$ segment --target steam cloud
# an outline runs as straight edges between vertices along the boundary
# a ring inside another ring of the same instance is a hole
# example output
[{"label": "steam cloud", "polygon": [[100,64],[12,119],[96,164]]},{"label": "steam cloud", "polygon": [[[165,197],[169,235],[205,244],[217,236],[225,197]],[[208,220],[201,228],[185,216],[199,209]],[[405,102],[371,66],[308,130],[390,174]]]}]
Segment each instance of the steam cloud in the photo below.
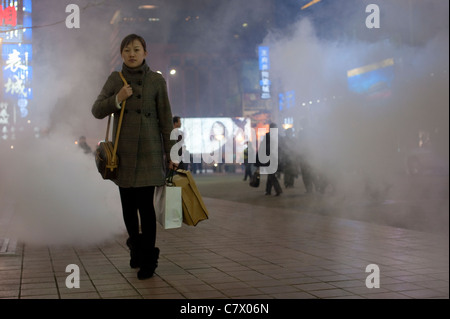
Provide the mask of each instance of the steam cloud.
[{"label": "steam cloud", "polygon": [[[91,154],[85,154],[74,142],[82,135],[87,136],[89,145],[94,149],[98,141],[105,137],[106,122],[94,119],[90,110],[108,74],[109,52],[109,27],[110,7],[106,4],[91,7],[81,13],[81,29],[68,29],[64,22],[67,15],[64,8],[74,1],[59,1],[43,0],[33,6],[33,25],[42,26],[63,21],[51,26],[33,29],[34,60],[33,64],[35,80],[33,86],[34,96],[31,120],[29,131],[40,130],[40,138],[35,139],[28,134],[17,134],[17,139],[9,142],[15,146],[13,150],[9,149],[9,143],[2,142],[2,150],[0,156],[0,215],[8,226],[5,236],[30,244],[50,244],[61,245],[80,244],[89,245],[112,239],[114,235],[124,232],[119,193],[117,188],[112,182],[103,180],[96,170],[94,158]],[[81,9],[91,1],[77,1]]]},{"label": "steam cloud", "polygon": [[7,208],[11,210],[2,213],[12,214],[7,235],[11,238],[17,238],[24,242],[32,244],[42,244],[65,245],[70,244],[87,245],[108,240],[115,234],[119,234],[124,231],[117,188],[110,182],[103,181],[96,170],[93,156],[85,153],[76,146],[68,136],[55,136],[51,135],[36,142],[18,145],[18,152],[10,152],[2,157],[2,162],[15,163],[6,169],[1,171],[3,188],[1,201],[3,209]]},{"label": "steam cloud", "polygon": [[[448,173],[448,93],[448,3],[432,1],[422,8],[421,15],[412,21],[404,2],[395,3],[383,1],[378,3],[382,13],[381,31],[366,31],[366,41],[346,37],[336,38],[316,35],[314,24],[307,18],[301,19],[287,29],[274,30],[267,35],[262,44],[270,48],[271,69],[270,75],[274,84],[280,92],[296,91],[296,119],[305,119],[295,123],[298,136],[305,136],[306,143],[295,145],[301,151],[308,149],[310,161],[321,173],[332,181],[342,199],[367,200],[383,201],[392,198],[414,200],[408,193],[406,185],[399,181],[399,177],[405,179],[405,153],[417,144],[419,128],[434,132],[433,143],[440,154],[444,169]],[[395,59],[395,81],[391,98],[374,102],[357,95],[347,95],[346,71],[389,58]],[[448,195],[446,200],[437,201],[425,209],[432,212],[437,224],[448,223]],[[338,23],[340,28],[365,28],[366,13],[360,3],[360,11],[346,17],[347,21]],[[414,44],[396,43],[388,34],[404,34],[405,30],[414,33]],[[336,1],[336,7],[329,7],[336,12],[321,13],[324,17],[343,13],[347,1]],[[340,213],[337,199],[324,198],[333,202],[333,216]],[[381,32],[388,36],[379,40],[372,40]],[[441,192],[435,187],[427,190],[436,193],[443,198]],[[329,34],[337,34],[330,25]],[[360,208],[360,215],[369,213]],[[415,30],[408,29],[413,21]]]},{"label": "steam cloud", "polygon": [[[310,126],[318,133],[311,141],[315,160],[330,177],[339,172],[358,169],[366,172],[368,180],[395,183],[390,152],[384,149],[385,141],[393,139],[392,130],[403,132],[416,127],[417,121],[439,118],[439,129],[447,134],[440,146],[448,157],[448,1],[428,1],[427,10],[414,20],[425,37],[419,37],[420,45],[398,47],[394,44],[383,41],[369,43],[345,40],[341,42],[316,36],[313,24],[303,19],[286,29],[270,32],[261,44],[271,47],[271,79],[283,91],[296,90],[297,101],[321,98],[326,94],[329,99],[326,107],[316,103]],[[114,184],[102,180],[96,170],[93,157],[82,152],[73,142],[81,135],[95,138],[88,141],[92,148],[104,135],[107,122],[94,119],[89,110],[106,78],[111,49],[108,36],[110,31],[109,20],[114,12],[114,1],[103,1],[81,13],[80,29],[67,29],[63,23],[34,31],[34,118],[40,128],[47,128],[48,134],[36,140],[16,140],[14,150],[2,150],[0,156],[0,215],[11,214],[11,225],[5,235],[27,242],[49,244],[96,243],[124,231],[118,190]],[[404,77],[396,78],[402,92],[393,101],[398,105],[371,110],[369,117],[361,106],[365,103],[357,99],[330,99],[334,95],[339,96],[348,89],[342,86],[342,71],[379,61],[381,56],[400,58],[396,60],[402,67]],[[221,39],[233,32],[236,21],[233,17],[250,11],[254,16],[267,9],[258,2],[226,1],[210,19],[221,19],[211,30],[198,30],[208,41],[196,41],[197,37],[194,33],[192,41],[200,52],[202,43],[208,46],[205,51],[227,53],[231,50],[238,50]],[[74,1],[39,0],[33,9],[33,25],[43,25],[66,19],[65,7]],[[410,24],[402,5],[387,1],[379,2],[382,12],[381,28],[406,29]],[[348,191],[361,189],[362,181],[358,175],[346,174],[337,176],[341,189]],[[348,26],[359,19],[362,28],[367,13],[361,11],[358,15],[348,18]],[[82,8],[93,2],[85,0],[75,2]],[[254,8],[259,10],[243,10],[243,3]],[[428,105],[434,113],[432,118],[424,107]],[[336,1],[342,9],[348,1]],[[176,32],[169,27],[162,32]],[[434,70],[434,76],[430,76],[429,70]],[[382,129],[387,122],[389,130]],[[435,208],[441,211],[445,204]],[[339,16],[341,9],[333,13]],[[172,18],[166,15],[165,22]]]}]

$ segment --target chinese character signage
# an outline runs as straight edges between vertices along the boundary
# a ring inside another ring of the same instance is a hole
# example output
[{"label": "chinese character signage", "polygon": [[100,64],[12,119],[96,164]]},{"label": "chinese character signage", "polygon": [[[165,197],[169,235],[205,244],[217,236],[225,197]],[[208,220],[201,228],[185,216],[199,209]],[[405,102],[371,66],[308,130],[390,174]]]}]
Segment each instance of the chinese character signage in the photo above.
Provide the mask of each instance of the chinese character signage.
[{"label": "chinese character signage", "polygon": [[285,109],[288,109],[295,106],[295,91],[287,91],[289,92],[279,94],[279,110],[282,111]]},{"label": "chinese character signage", "polygon": [[260,86],[261,88],[261,98],[264,99],[269,99],[271,98],[270,89],[271,81],[270,83],[269,76],[270,63],[269,56],[269,48],[267,47],[260,46],[259,49],[259,67],[261,74]]},{"label": "chinese character signage", "polygon": [[33,70],[32,67],[33,52],[32,43],[32,33],[31,0],[19,0],[14,2],[6,1],[1,1],[0,10],[0,49],[1,56],[0,65],[1,69],[0,74],[0,82],[2,92],[0,96],[0,142],[4,140],[15,139],[15,130],[21,130],[23,123],[29,120],[30,112],[30,102],[33,98],[32,89]]},{"label": "chinese character signage", "polygon": [[17,24],[17,11],[15,7],[13,6],[9,6],[4,8],[0,6],[0,25],[9,25],[15,27]]},{"label": "chinese character signage", "polygon": [[2,48],[3,70],[3,84],[5,96],[20,99],[31,99],[32,97],[31,87],[32,73],[32,68],[30,65],[32,58],[32,44],[26,44],[18,45],[14,44],[3,44]]},{"label": "chinese character signage", "polygon": [[280,93],[279,96],[279,108],[280,112],[281,110],[282,112],[286,105],[285,97],[283,93]]}]

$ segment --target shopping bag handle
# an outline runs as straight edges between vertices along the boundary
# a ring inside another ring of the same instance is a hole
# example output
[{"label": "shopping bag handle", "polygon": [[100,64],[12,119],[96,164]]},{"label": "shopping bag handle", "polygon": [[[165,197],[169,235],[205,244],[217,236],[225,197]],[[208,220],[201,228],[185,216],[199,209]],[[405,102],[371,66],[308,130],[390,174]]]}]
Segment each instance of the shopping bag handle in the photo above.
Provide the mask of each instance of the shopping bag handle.
[{"label": "shopping bag handle", "polygon": [[173,186],[173,178],[175,171],[173,169],[169,169],[166,174],[166,179],[165,177],[166,183],[166,185]]}]

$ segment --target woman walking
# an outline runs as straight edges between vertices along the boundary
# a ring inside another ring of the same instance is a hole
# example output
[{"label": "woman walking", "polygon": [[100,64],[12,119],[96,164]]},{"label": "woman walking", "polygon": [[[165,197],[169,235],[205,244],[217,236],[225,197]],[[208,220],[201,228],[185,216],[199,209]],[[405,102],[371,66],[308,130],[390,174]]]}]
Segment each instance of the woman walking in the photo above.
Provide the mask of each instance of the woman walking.
[{"label": "woman walking", "polygon": [[114,182],[119,188],[124,221],[128,234],[127,244],[130,249],[130,267],[139,268],[138,279],[144,279],[152,277],[158,264],[159,250],[155,245],[156,241],[156,221],[153,197],[155,186],[160,186],[165,184],[166,169],[173,169],[174,165],[170,158],[170,150],[175,141],[170,141],[170,134],[173,128],[171,107],[169,102],[166,83],[163,77],[158,73],[151,71],[146,62],[147,50],[145,41],[140,35],[130,34],[121,41],[120,52],[123,60],[122,73],[127,83],[123,82],[118,72],[112,72],[108,78],[92,108],[92,114],[100,120],[114,113],[113,140],[114,140],[122,104],[125,100],[126,102],[118,144],[117,152],[119,159],[118,177]]}]

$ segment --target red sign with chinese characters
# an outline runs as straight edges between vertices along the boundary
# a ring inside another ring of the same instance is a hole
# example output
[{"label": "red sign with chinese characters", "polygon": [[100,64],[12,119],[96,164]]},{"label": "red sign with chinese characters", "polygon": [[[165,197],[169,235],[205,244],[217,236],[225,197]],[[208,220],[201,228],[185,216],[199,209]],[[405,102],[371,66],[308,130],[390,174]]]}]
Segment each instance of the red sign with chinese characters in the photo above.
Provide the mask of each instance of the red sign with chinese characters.
[{"label": "red sign with chinese characters", "polygon": [[11,6],[4,9],[1,6],[0,9],[0,26],[5,25],[17,26],[17,12],[15,7]]}]

